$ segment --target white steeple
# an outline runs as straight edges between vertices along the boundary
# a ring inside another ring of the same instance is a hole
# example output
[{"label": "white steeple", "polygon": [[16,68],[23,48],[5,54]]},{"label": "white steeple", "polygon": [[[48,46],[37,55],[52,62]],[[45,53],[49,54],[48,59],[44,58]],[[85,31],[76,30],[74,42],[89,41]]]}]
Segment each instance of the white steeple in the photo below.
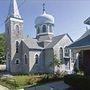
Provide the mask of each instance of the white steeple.
[{"label": "white steeple", "polygon": [[20,15],[18,7],[17,2],[16,0],[11,0],[10,6],[9,9],[8,17],[12,17],[19,18],[21,19],[21,15]]}]

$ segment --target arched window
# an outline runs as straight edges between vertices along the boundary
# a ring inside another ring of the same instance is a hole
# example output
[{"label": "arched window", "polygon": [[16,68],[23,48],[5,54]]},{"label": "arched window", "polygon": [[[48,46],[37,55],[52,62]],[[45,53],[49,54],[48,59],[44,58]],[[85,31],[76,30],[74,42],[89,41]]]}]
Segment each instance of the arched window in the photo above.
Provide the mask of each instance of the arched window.
[{"label": "arched window", "polygon": [[18,53],[19,49],[19,43],[20,42],[16,41],[16,53]]},{"label": "arched window", "polygon": [[46,25],[43,25],[43,29],[42,27],[44,33],[45,31],[46,33]]},{"label": "arched window", "polygon": [[26,53],[24,57],[25,61],[25,64],[27,64],[27,57]]},{"label": "arched window", "polygon": [[39,64],[38,63],[39,58],[37,54],[35,56],[35,64]]},{"label": "arched window", "polygon": [[37,30],[37,34],[41,33],[40,32],[40,28],[38,26]]},{"label": "arched window", "polygon": [[16,25],[16,30],[18,34],[19,32],[19,27],[20,26]]},{"label": "arched window", "polygon": [[16,59],[15,64],[20,64],[20,60],[18,59]]},{"label": "arched window", "polygon": [[50,30],[48,31],[52,32],[53,26],[51,24],[49,27]]},{"label": "arched window", "polygon": [[63,49],[64,48],[60,47],[60,60],[63,60]]}]

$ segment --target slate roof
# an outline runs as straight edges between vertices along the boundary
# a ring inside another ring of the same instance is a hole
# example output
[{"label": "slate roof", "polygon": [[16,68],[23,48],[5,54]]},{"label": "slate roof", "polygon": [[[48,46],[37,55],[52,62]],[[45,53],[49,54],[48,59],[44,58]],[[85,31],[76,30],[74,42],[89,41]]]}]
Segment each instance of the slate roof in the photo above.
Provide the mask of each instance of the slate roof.
[{"label": "slate roof", "polygon": [[77,41],[84,38],[89,35],[90,35],[90,29],[87,29],[85,32]]},{"label": "slate roof", "polygon": [[68,48],[78,48],[83,47],[90,46],[90,35],[87,35],[87,36],[79,40],[68,46]]},{"label": "slate roof", "polygon": [[34,39],[29,37],[28,38],[24,38],[24,43],[29,47],[27,48],[36,49],[44,49],[38,45],[37,40],[38,39]]},{"label": "slate roof", "polygon": [[65,35],[67,35],[71,40],[73,42],[69,35],[68,34],[61,34],[63,35],[59,35],[52,38],[52,42],[47,46],[44,48],[40,47],[38,44],[38,43],[37,39],[29,38],[31,37],[24,38],[24,42],[27,46],[28,47],[31,49],[44,49],[53,48]]},{"label": "slate roof", "polygon": [[45,48],[47,49],[48,48],[52,48],[62,39],[65,35],[66,34],[61,34],[63,35],[56,36],[52,38],[52,42]]},{"label": "slate roof", "polygon": [[84,24],[86,24],[90,25],[90,17],[88,17],[84,22]]}]

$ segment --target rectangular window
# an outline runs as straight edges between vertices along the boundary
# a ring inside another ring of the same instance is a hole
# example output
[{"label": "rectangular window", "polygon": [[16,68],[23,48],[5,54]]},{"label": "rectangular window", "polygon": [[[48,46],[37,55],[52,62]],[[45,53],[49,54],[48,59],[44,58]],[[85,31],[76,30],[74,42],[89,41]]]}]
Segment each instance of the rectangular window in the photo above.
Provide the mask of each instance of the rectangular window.
[{"label": "rectangular window", "polygon": [[69,57],[70,53],[69,49],[65,48],[64,51],[65,56],[68,57]]}]

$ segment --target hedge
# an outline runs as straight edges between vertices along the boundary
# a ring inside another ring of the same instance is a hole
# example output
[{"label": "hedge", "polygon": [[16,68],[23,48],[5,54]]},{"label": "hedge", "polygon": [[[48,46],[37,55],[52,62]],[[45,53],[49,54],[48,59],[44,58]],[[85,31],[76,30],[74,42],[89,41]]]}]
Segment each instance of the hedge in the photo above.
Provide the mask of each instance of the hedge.
[{"label": "hedge", "polygon": [[90,76],[86,76],[76,75],[66,75],[64,78],[64,82],[69,85],[75,90],[90,90]]}]

